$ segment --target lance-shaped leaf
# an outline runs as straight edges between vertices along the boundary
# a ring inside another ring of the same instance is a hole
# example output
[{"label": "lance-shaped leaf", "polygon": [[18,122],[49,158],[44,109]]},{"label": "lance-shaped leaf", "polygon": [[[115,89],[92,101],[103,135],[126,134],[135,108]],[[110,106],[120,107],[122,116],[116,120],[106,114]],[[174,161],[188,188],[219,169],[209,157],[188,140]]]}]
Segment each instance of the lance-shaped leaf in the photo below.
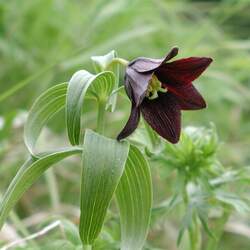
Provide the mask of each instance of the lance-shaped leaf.
[{"label": "lance-shaped leaf", "polygon": [[50,167],[54,164],[65,158],[78,153],[82,152],[82,149],[74,147],[47,154],[40,155],[41,158],[31,158],[25,162],[23,166],[19,170],[9,186],[0,204],[0,230],[3,224],[7,217],[10,211],[28,188]]},{"label": "lance-shaped leaf", "polygon": [[88,97],[93,97],[99,100],[105,101],[113,90],[115,82],[115,77],[113,73],[109,71],[102,72],[96,75],[94,75],[84,70],[80,70],[73,75],[69,83],[66,100],[66,117],[68,136],[70,141],[72,145],[79,145],[80,141],[81,131],[81,112],[84,99],[86,95],[88,89],[89,89],[88,93]]},{"label": "lance-shaped leaf", "polygon": [[[92,60],[96,71],[98,72],[105,71],[103,70],[111,71],[114,73],[115,77],[115,82],[114,89],[117,89],[119,85],[119,78],[120,68],[119,63],[114,63],[113,59],[117,58],[117,52],[113,50],[107,54],[103,56],[95,56],[91,57]],[[111,107],[111,109],[112,113],[115,109],[117,97],[117,92],[115,93],[113,93],[110,97],[107,104],[107,108]]]},{"label": "lance-shaped leaf", "polygon": [[143,246],[147,235],[149,224],[151,212],[152,204],[152,189],[150,169],[148,164],[142,153],[134,146],[131,145],[128,158],[126,163],[125,170],[116,191],[116,196],[120,212],[121,222],[121,237],[122,235],[121,248],[123,250],[140,250]]},{"label": "lance-shaped leaf", "polygon": [[43,127],[51,117],[65,106],[66,95],[67,87],[67,83],[63,83],[54,86],[49,89],[42,94],[38,98],[33,105],[30,111],[25,125],[24,132],[24,137],[25,143],[28,149],[32,155],[35,155],[35,146],[38,138]]},{"label": "lance-shaped leaf", "polygon": [[88,129],[85,133],[83,148],[83,158],[82,163],[83,165],[81,187],[81,203],[80,234],[83,244],[92,245],[94,241],[100,233],[105,217],[107,210],[113,195],[122,175],[128,154],[129,146],[126,142],[120,143],[115,140],[104,137],[89,130]]}]

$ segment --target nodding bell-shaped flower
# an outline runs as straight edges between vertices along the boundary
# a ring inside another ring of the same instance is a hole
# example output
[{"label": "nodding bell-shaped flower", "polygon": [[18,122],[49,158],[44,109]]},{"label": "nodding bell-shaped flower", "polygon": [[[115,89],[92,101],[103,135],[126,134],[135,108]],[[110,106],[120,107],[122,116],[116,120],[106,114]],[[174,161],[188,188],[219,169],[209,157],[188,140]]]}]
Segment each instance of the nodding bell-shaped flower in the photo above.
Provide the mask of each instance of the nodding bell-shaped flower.
[{"label": "nodding bell-shaped flower", "polygon": [[212,59],[207,57],[193,57],[185,58],[170,62],[167,62],[178,54],[178,48],[174,47],[163,59],[154,59],[141,57],[137,58],[129,63],[126,69],[125,80],[125,90],[132,104],[130,116],[125,126],[116,139],[120,140],[132,134],[137,127],[140,119],[141,112],[146,122],[161,136],[172,143],[177,143],[180,137],[181,125],[181,110],[196,110],[206,108],[206,102],[193,85],[192,81],[199,77],[212,61]]}]

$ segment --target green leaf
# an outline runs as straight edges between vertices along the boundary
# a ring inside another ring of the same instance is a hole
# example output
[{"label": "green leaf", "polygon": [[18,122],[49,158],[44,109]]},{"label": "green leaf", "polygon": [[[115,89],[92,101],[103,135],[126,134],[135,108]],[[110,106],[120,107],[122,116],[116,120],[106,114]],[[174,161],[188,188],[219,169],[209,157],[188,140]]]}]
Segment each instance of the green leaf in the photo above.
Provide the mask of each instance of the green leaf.
[{"label": "green leaf", "polygon": [[63,108],[65,104],[67,87],[67,83],[64,83],[53,86],[41,95],[38,98],[33,105],[30,111],[25,125],[24,132],[24,137],[25,143],[28,149],[32,155],[35,155],[34,148],[41,131],[43,127],[50,118],[56,113]]},{"label": "green leaf", "polygon": [[82,149],[74,147],[75,148],[68,148],[61,151],[38,155],[42,158],[31,158],[27,160],[24,164],[19,170],[14,178],[10,184],[0,204],[0,230],[3,225],[4,221],[5,221],[10,211],[15,205],[24,193],[49,167],[63,159],[72,155],[82,152]]},{"label": "green leaf", "polygon": [[182,202],[182,199],[179,194],[174,194],[173,196],[166,200],[161,203],[157,206],[152,209],[152,214],[158,215],[160,213],[164,214],[165,212],[166,214],[169,213],[171,211],[178,205]]},{"label": "green leaf", "polygon": [[183,218],[182,217],[182,221],[181,225],[177,239],[177,245],[179,246],[181,242],[183,235],[185,231],[186,230],[192,227],[193,216],[194,212],[194,207],[192,205],[188,205],[190,206],[187,206],[185,214]]},{"label": "green leaf", "polygon": [[137,250],[142,249],[147,235],[149,224],[151,212],[152,204],[152,187],[150,169],[148,163],[141,152],[134,146],[131,145],[128,157],[123,175],[116,191],[116,196],[120,212],[121,220],[121,231],[122,235],[121,250]]},{"label": "green leaf", "polygon": [[216,238],[212,231],[210,229],[208,225],[208,219],[206,214],[205,216],[202,212],[198,211],[197,210],[197,214],[200,220],[203,227],[203,228],[208,235],[209,236],[214,239],[216,240]]},{"label": "green leaf", "polygon": [[113,73],[109,71],[102,72],[96,75],[94,75],[84,70],[80,70],[73,75],[69,83],[66,100],[66,117],[68,136],[70,141],[72,145],[79,145],[80,141],[81,131],[81,112],[84,98],[87,93],[88,88],[89,89],[88,93],[88,97],[92,97],[98,100],[106,100],[111,93],[114,87],[115,83],[115,77]]},{"label": "green leaf", "polygon": [[[92,60],[94,64],[95,70],[98,72],[105,71],[105,70],[113,72],[115,76],[115,80],[114,89],[118,89],[119,85],[119,78],[120,68],[119,63],[112,63],[113,59],[117,58],[117,56],[118,56],[116,51],[113,50],[107,54],[103,56],[95,56],[91,57]],[[110,106],[111,108],[112,113],[115,109],[117,98],[117,91],[110,96],[110,97],[107,104],[107,110]]]},{"label": "green leaf", "polygon": [[128,154],[129,146],[126,142],[120,143],[115,140],[107,138],[91,131],[92,130],[86,130],[83,147],[83,158],[82,163],[83,165],[81,187],[81,204],[80,229],[80,234],[83,244],[87,245],[92,244],[99,234],[101,230],[109,204],[122,175]]},{"label": "green leaf", "polygon": [[216,199],[223,203],[233,207],[234,209],[240,213],[246,213],[250,211],[249,202],[247,203],[244,199],[239,196],[235,194],[222,191],[217,191],[215,194]]}]

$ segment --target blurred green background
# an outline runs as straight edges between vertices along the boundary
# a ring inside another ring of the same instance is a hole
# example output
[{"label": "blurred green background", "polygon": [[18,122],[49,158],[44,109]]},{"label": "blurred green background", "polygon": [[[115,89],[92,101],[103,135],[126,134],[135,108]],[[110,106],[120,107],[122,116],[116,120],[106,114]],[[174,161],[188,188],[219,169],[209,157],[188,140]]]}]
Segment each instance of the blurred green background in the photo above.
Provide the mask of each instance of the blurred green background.
[{"label": "blurred green background", "polygon": [[[211,121],[216,125],[220,139],[222,143],[219,156],[221,161],[228,166],[238,168],[249,165],[250,159],[249,149],[250,141],[250,0],[203,0],[85,0],[0,0],[0,191],[3,193],[14,174],[27,155],[22,138],[23,126],[27,112],[37,96],[50,86],[62,82],[68,81],[73,73],[81,68],[93,71],[90,59],[91,55],[101,55],[115,49],[120,57],[130,60],[135,57],[142,56],[159,58],[166,54],[173,45],[180,46],[180,52],[177,58],[192,56],[212,56],[214,62],[196,84],[208,103],[208,109],[196,112],[186,112],[183,116],[183,125],[208,126]],[[79,173],[78,159],[72,159],[64,163],[65,167],[55,169],[60,197],[60,206],[51,208],[49,188],[45,185],[46,179],[41,179],[23,198],[16,209],[20,218],[34,216],[23,222],[26,227],[34,227],[56,212],[68,218],[77,220],[78,211]],[[235,218],[240,222],[234,227],[243,227],[240,221],[244,221],[244,230],[231,229],[226,230],[220,248],[224,250],[245,250],[250,249],[250,216]],[[66,137],[63,111],[49,125],[41,137],[41,148],[52,148],[66,144]],[[162,249],[177,249],[174,240],[178,224],[175,229],[163,229],[160,225],[151,235],[153,245]],[[121,97],[115,114],[110,115],[112,125],[106,133],[114,138],[126,121],[130,108],[126,99]],[[88,127],[95,127],[96,112],[94,103],[89,102],[85,108],[84,121]],[[20,225],[11,229],[18,235],[24,226]],[[0,242],[6,236],[0,234]],[[47,239],[56,236],[49,234]],[[164,196],[164,187],[162,193],[158,196]]]}]

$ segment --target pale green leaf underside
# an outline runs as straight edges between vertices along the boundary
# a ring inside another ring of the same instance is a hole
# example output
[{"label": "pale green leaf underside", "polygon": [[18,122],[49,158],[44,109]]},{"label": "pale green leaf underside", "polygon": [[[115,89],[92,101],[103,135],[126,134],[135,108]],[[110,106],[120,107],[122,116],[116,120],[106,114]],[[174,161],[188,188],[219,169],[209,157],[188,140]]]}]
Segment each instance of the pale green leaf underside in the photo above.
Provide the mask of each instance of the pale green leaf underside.
[{"label": "pale green leaf underside", "polygon": [[68,137],[72,145],[79,145],[80,141],[81,131],[81,112],[84,99],[85,95],[88,94],[88,97],[94,97],[98,100],[101,99],[105,101],[111,93],[114,87],[115,83],[115,77],[113,73],[109,71],[102,72],[96,75],[94,75],[84,70],[80,70],[73,75],[69,83],[66,100],[66,121],[67,125]]},{"label": "pale green leaf underside", "polygon": [[0,204],[0,230],[3,224],[7,217],[10,211],[15,205],[24,193],[49,167],[63,159],[70,156],[81,152],[83,149],[72,147],[74,148],[69,148],[59,151],[51,153],[40,155],[41,158],[34,158],[27,160],[24,164],[20,169],[10,184]]},{"label": "pale green leaf underside", "polygon": [[[120,67],[118,63],[112,63],[113,59],[117,58],[117,52],[113,50],[107,54],[103,56],[95,56],[91,57],[92,61],[94,62],[94,66],[97,72],[100,72],[104,70],[112,71],[114,73],[115,77],[115,82],[114,89],[117,89],[119,85],[119,75],[120,71],[119,69]],[[109,99],[107,104],[107,108],[111,107],[111,111],[113,112],[115,108],[116,104],[117,97],[117,93],[114,93]]]},{"label": "pale green leaf underside", "polygon": [[99,72],[107,70],[107,69],[114,58],[117,57],[117,53],[113,50],[108,53],[104,55],[100,56],[92,56],[91,59],[93,61],[94,67],[97,72]]},{"label": "pale green leaf underside", "polygon": [[38,138],[43,127],[46,123],[51,117],[65,106],[66,95],[67,87],[67,83],[64,83],[53,86],[42,94],[38,98],[33,105],[30,111],[25,125],[24,132],[24,137],[25,143],[28,149],[33,156],[35,153],[35,146]]},{"label": "pale green leaf underside", "polygon": [[[115,84],[113,89],[117,89],[119,87],[120,71],[120,66],[117,62],[116,64],[112,64],[106,69],[112,71],[114,73],[115,77]],[[117,93],[114,93],[110,98],[108,101],[107,106],[108,108],[110,105],[111,109],[111,113],[112,112],[115,110],[117,99]],[[117,54],[114,50],[113,57],[116,58],[117,56]]]},{"label": "pale green leaf underside", "polygon": [[150,169],[148,163],[140,151],[136,147],[131,145],[129,153],[124,172],[116,191],[116,197],[120,212],[121,224],[121,237],[122,235],[121,248],[123,250],[140,250],[143,246],[147,235],[149,224],[151,212],[152,202],[152,187]]},{"label": "pale green leaf underside", "polygon": [[83,163],[81,194],[81,213],[79,230],[82,241],[85,244],[92,244],[99,234],[102,227],[107,210],[113,195],[122,175],[127,157],[128,156],[129,146],[126,142],[120,143],[115,140],[104,137],[95,133],[90,130],[87,130],[84,137],[83,154],[82,165]]}]

